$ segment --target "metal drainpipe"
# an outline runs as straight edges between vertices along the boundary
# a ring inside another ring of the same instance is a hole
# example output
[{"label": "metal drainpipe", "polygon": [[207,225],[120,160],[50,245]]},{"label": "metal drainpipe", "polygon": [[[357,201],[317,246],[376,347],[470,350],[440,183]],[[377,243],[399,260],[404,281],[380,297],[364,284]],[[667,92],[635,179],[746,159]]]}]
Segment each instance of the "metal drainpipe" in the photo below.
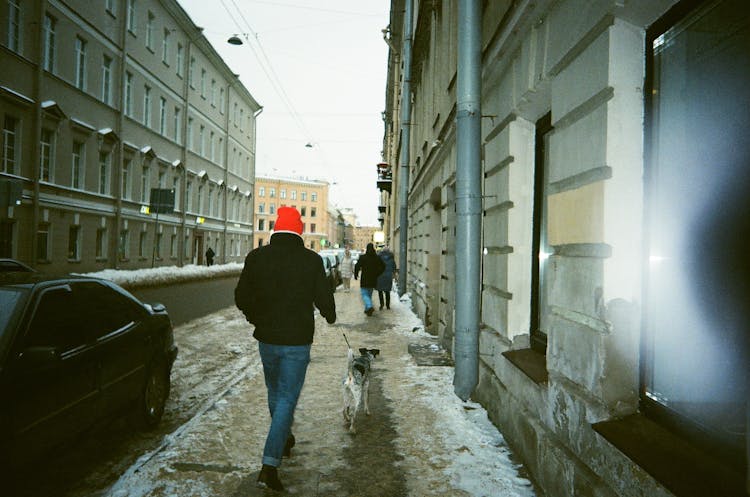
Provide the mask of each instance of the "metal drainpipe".
[{"label": "metal drainpipe", "polygon": [[413,27],[413,0],[405,0],[403,51],[402,56],[403,67],[401,101],[401,148],[399,164],[399,199],[400,209],[398,278],[399,296],[406,294],[408,264],[407,260],[408,226],[408,206],[410,149],[411,85],[411,71]]},{"label": "metal drainpipe", "polygon": [[461,0],[458,5],[457,135],[456,207],[457,211],[456,256],[456,267],[461,269],[456,271],[456,302],[454,358],[455,362],[454,391],[461,400],[468,400],[478,383],[479,322],[481,218],[482,212],[481,183],[481,0]]}]

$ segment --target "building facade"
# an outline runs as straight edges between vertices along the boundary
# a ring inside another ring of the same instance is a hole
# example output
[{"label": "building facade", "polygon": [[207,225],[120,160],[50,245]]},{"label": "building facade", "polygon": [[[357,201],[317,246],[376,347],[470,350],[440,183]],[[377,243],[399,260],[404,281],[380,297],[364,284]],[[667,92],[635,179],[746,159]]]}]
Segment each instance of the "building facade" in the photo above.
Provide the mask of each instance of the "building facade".
[{"label": "building facade", "polygon": [[0,60],[4,69],[0,75],[0,119],[3,125],[0,187],[20,190],[20,197],[0,205],[0,256],[17,258],[45,271],[79,272],[202,263],[205,250],[212,246],[217,262],[240,261],[252,244],[256,117],[262,109],[175,0],[108,0],[103,2],[43,0],[28,2],[10,0],[0,3]]},{"label": "building facade", "polygon": [[[748,488],[748,395],[747,266],[742,241],[747,235],[748,163],[750,9],[740,0],[690,0],[483,2],[392,0],[388,40],[390,48],[383,163],[394,184],[386,200],[391,245],[406,248],[398,266],[407,271],[407,288],[415,310],[446,349],[454,350],[457,333],[477,333],[479,382],[472,396],[483,404],[546,496],[746,495]],[[466,193],[456,176],[463,157],[458,157],[459,46],[462,6],[479,5],[481,112],[474,110],[481,122],[479,190]],[[466,261],[456,260],[458,207],[468,197],[481,198],[481,244],[471,248],[480,259],[479,302],[465,302],[455,275],[467,270]],[[458,305],[479,305],[476,329],[455,329]],[[408,79],[403,73],[407,42],[411,52]],[[406,223],[397,215],[402,204],[409,211]],[[409,116],[401,122],[404,102],[411,104]]]},{"label": "building facade", "polygon": [[256,225],[254,243],[255,248],[269,243],[277,215],[276,211],[278,207],[287,206],[294,207],[300,211],[303,223],[303,232],[302,236],[306,247],[316,251],[324,247],[335,233],[329,233],[329,216],[328,212],[329,192],[329,182],[314,180],[257,176],[255,186],[255,195],[256,199],[255,210]]},{"label": "building facade", "polygon": [[353,230],[353,243],[351,248],[364,252],[368,243],[374,243],[374,234],[380,230],[380,227],[374,226],[355,226]]}]

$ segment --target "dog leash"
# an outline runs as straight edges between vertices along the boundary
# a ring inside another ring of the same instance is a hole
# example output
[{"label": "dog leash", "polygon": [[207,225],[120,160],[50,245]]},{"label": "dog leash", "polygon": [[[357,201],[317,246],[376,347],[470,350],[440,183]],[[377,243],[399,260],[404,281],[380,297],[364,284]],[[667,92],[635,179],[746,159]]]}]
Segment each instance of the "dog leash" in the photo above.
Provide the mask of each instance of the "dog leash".
[{"label": "dog leash", "polygon": [[351,347],[345,334],[346,333],[342,333],[343,336],[346,342],[349,349],[351,350]]}]

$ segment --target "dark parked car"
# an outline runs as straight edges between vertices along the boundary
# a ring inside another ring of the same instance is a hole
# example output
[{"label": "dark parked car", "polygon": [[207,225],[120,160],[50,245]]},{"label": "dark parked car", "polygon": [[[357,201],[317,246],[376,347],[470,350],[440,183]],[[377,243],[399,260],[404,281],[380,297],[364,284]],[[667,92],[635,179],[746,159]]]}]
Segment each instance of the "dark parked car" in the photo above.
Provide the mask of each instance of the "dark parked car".
[{"label": "dark parked car", "polygon": [[0,258],[0,273],[5,272],[34,272],[34,269],[21,262],[14,259],[6,258]]},{"label": "dark parked car", "polygon": [[160,422],[169,393],[171,369],[177,354],[171,323],[164,306],[144,304],[114,283],[99,279],[71,276],[58,277],[35,272],[0,273],[0,465],[25,462],[80,434],[96,422],[134,409],[143,425],[150,429]]}]

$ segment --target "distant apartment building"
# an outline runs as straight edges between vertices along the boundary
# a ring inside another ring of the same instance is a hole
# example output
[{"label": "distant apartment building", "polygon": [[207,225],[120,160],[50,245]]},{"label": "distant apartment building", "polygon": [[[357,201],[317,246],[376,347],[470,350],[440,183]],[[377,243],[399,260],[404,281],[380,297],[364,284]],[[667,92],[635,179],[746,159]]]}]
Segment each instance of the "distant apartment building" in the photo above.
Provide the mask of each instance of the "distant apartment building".
[{"label": "distant apartment building", "polygon": [[352,248],[357,250],[364,251],[368,243],[373,243],[375,231],[376,233],[382,229],[377,226],[356,226],[353,230],[353,239]]},{"label": "distant apartment building", "polygon": [[277,215],[276,211],[279,207],[288,206],[294,207],[300,211],[303,223],[303,238],[305,246],[316,251],[326,246],[334,233],[329,233],[329,217],[328,210],[329,184],[324,181],[315,180],[266,177],[257,176],[255,180],[255,225],[254,247],[259,247],[269,243]]},{"label": "distant apartment building", "polygon": [[33,1],[6,0],[0,6],[0,112],[0,193],[0,257],[14,257],[45,271],[86,272],[109,268],[124,269],[202,263],[205,250],[212,246],[218,262],[239,261],[252,246],[256,119],[262,109],[175,0]]}]

